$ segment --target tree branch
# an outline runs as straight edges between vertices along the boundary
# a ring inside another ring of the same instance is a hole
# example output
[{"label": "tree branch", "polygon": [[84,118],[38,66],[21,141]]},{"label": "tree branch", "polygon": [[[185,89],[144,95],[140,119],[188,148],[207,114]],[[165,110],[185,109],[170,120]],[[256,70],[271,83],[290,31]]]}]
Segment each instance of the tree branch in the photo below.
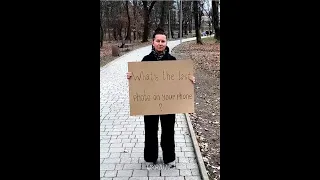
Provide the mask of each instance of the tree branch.
[{"label": "tree branch", "polygon": [[149,13],[150,14],[153,7],[157,1],[152,1],[148,11]]}]

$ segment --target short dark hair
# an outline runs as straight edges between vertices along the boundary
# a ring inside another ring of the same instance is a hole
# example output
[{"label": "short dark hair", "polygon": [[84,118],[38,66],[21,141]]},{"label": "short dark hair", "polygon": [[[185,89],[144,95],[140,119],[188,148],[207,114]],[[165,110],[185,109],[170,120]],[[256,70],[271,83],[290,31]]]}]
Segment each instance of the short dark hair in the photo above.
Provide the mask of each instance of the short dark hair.
[{"label": "short dark hair", "polygon": [[153,40],[157,34],[159,34],[166,35],[164,30],[162,28],[158,27],[154,32],[153,36]]}]

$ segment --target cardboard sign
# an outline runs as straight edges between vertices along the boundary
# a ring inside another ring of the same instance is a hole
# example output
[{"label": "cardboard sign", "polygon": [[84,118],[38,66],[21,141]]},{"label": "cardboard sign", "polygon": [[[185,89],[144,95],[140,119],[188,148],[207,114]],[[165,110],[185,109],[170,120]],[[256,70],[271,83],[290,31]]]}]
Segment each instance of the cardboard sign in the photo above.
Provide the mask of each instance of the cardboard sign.
[{"label": "cardboard sign", "polygon": [[171,61],[157,61],[135,62],[128,62],[128,72],[132,72],[132,76],[129,81],[129,92],[130,114],[131,116],[138,115],[156,115],[165,114],[188,113],[194,113],[194,84],[190,81],[189,76],[193,76],[193,64],[192,60],[175,60]]}]

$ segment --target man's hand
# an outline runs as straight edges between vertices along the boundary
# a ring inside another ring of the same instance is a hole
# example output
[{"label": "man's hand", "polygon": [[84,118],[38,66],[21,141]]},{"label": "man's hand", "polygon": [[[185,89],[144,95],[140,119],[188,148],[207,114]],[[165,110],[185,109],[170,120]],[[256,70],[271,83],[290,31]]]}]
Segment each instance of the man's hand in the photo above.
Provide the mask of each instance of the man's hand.
[{"label": "man's hand", "polygon": [[127,79],[130,79],[132,76],[132,72],[127,72]]},{"label": "man's hand", "polygon": [[195,77],[190,75],[189,77],[190,81],[192,81],[195,85]]}]

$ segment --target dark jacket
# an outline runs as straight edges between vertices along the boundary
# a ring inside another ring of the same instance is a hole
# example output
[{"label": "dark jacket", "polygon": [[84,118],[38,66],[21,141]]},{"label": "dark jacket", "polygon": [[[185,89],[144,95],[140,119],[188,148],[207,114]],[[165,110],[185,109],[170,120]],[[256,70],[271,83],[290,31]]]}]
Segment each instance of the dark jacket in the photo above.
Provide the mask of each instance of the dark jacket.
[{"label": "dark jacket", "polygon": [[[169,49],[170,48],[166,47],[166,52],[164,56],[160,59],[160,61],[163,60],[176,60],[176,58],[169,53]],[[143,56],[145,57],[141,60],[144,61],[157,61],[157,59],[153,53],[152,51],[149,55]]]}]

